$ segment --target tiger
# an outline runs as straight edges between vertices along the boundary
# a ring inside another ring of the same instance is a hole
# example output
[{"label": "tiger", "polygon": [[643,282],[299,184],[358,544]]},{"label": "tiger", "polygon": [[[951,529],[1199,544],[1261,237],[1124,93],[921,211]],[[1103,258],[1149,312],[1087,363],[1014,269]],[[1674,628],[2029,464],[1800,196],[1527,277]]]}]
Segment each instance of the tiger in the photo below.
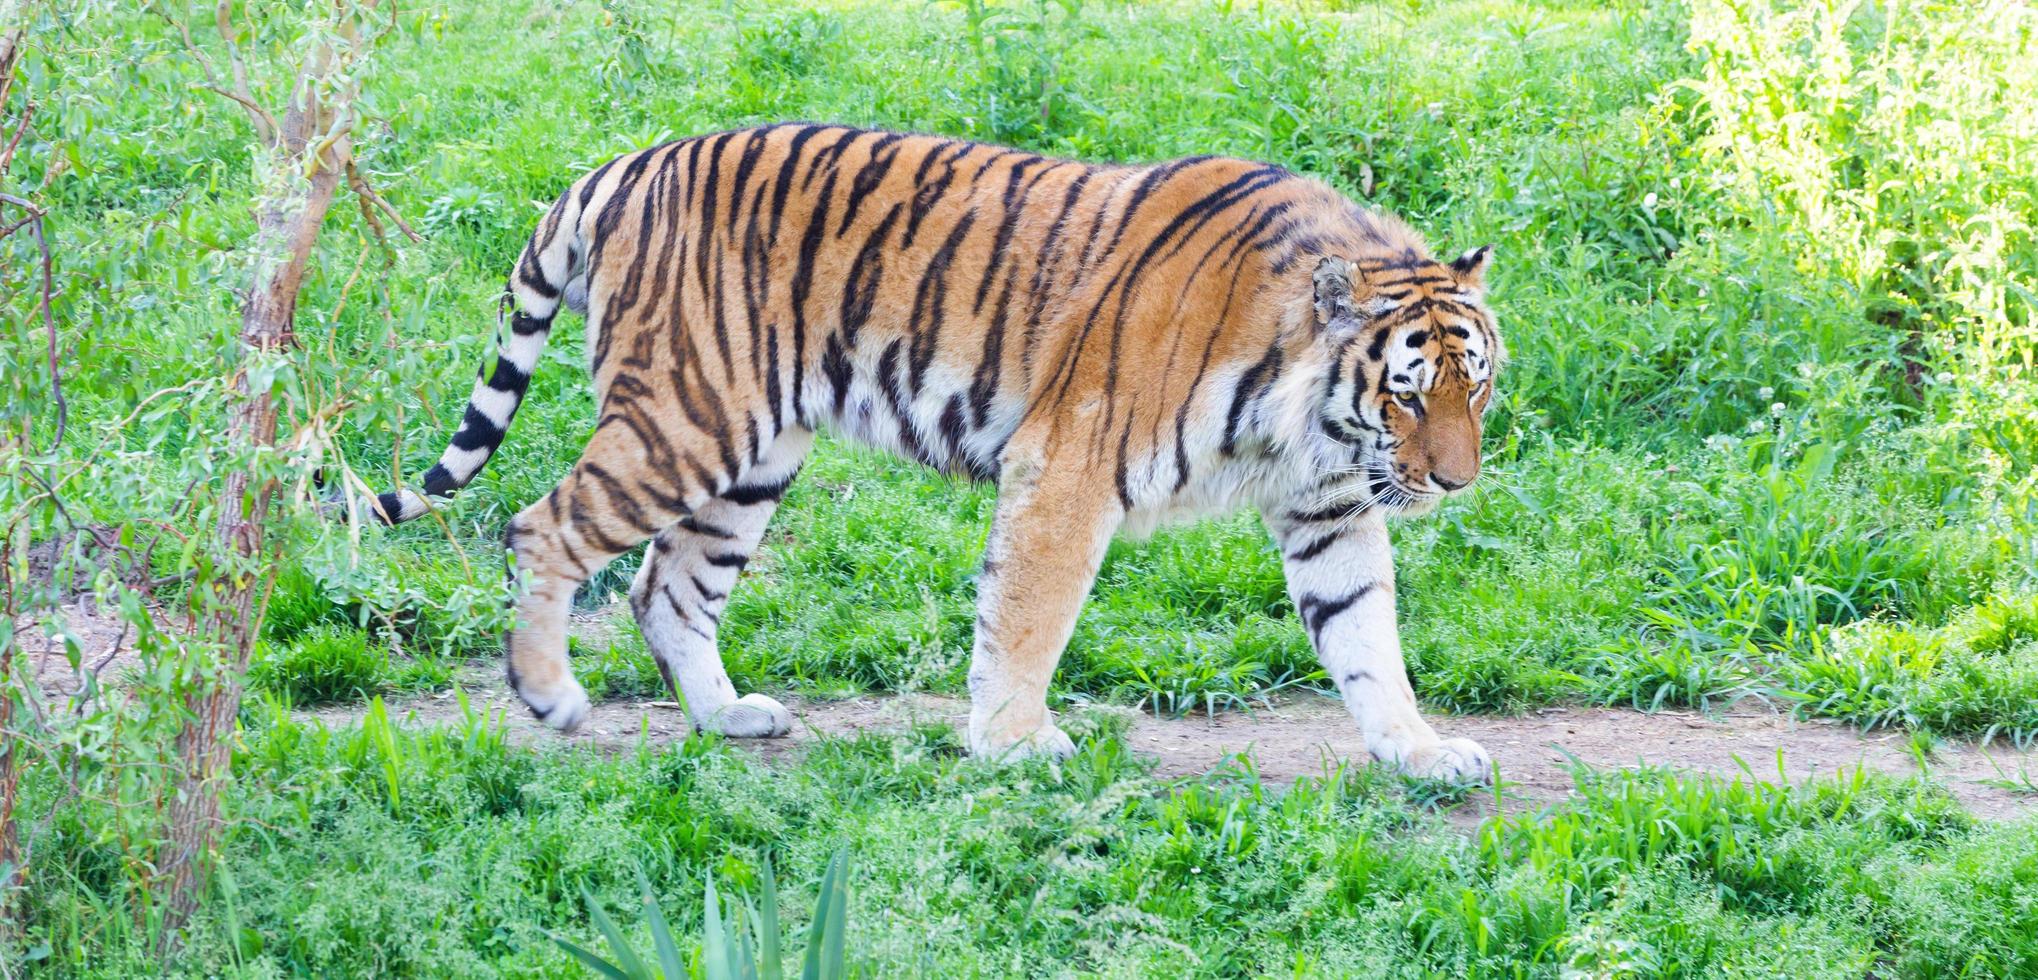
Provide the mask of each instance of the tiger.
[{"label": "tiger", "polygon": [[1083,163],[968,140],[814,123],[781,123],[695,136],[624,154],[580,176],[541,219],[511,271],[498,323],[493,371],[483,365],[457,430],[418,490],[400,488],[367,501],[384,522],[412,521],[470,482],[505,440],[561,306],[582,317],[598,420],[579,458],[551,492],[510,519],[503,539],[518,597],[505,644],[508,684],[541,722],[571,732],[591,708],[568,663],[566,625],[576,587],[611,560],[649,542],[627,596],[658,669],[695,730],[746,739],[786,735],[792,715],[770,696],[737,693],[718,654],[718,625],[733,588],[821,428],[997,490],[978,577],[965,745],[981,758],[1069,757],[1076,749],[1048,704],[1049,685],[1113,537],[1254,506],[1272,534],[1299,622],[1377,762],[1414,775],[1478,781],[1491,773],[1489,754],[1471,739],[1441,737],[1420,713],[1400,646],[1388,517],[1424,513],[1480,475],[1482,427],[1504,352],[1485,287],[1490,245],[1439,262],[1409,225],[1280,166],[1210,155],[1136,166]]}]

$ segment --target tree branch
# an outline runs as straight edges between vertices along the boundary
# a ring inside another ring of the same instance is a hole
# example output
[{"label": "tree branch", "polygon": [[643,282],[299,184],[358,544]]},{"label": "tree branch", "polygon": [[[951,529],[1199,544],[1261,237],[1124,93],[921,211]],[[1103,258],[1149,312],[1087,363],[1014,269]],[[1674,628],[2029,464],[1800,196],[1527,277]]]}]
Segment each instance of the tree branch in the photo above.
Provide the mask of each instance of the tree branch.
[{"label": "tree branch", "polygon": [[9,194],[0,193],[0,202],[28,211],[28,216],[0,233],[2,239],[25,225],[40,252],[41,288],[40,309],[47,336],[47,352],[52,398],[56,407],[56,430],[49,452],[61,446],[67,423],[67,403],[63,391],[59,357],[59,342],[52,304],[54,290],[51,252],[45,237],[43,224],[44,210],[31,202]]},{"label": "tree branch", "polygon": [[[4,149],[0,149],[0,175],[5,175],[9,170],[21,141],[31,127],[31,122],[38,106],[32,101],[25,104],[21,115],[16,121],[16,129]],[[4,107],[6,98],[6,85],[0,85],[0,107]]]},{"label": "tree branch", "polygon": [[229,0],[221,0],[214,13],[217,28],[228,49],[233,73],[233,86],[230,90],[221,80],[216,64],[195,41],[185,20],[172,16],[158,3],[150,3],[150,9],[176,29],[187,51],[200,68],[206,80],[200,87],[230,100],[241,106],[249,116],[259,141],[266,146],[275,147],[279,128],[276,120],[254,97],[249,84],[245,62],[240,53],[231,21]]},{"label": "tree branch", "polygon": [[412,242],[421,242],[422,238],[407,224],[397,210],[373,188],[354,162],[349,160],[346,173],[348,185],[355,195],[364,219],[373,231],[377,240],[387,247],[385,231],[375,213],[378,209],[387,215],[400,231]]}]

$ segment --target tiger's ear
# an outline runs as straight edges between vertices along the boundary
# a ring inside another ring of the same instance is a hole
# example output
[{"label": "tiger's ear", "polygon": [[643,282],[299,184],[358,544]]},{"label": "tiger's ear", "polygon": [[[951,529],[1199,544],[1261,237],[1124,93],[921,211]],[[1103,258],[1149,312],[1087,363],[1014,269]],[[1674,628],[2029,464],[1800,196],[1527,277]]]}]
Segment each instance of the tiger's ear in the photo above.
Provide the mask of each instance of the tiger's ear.
[{"label": "tiger's ear", "polygon": [[1452,262],[1450,266],[1454,275],[1465,288],[1473,290],[1483,290],[1485,283],[1485,276],[1493,251],[1493,245],[1483,245],[1464,253]]},{"label": "tiger's ear", "polygon": [[1355,330],[1361,325],[1362,319],[1353,296],[1355,268],[1348,260],[1335,256],[1326,256],[1320,260],[1312,276],[1314,289],[1314,308],[1319,326],[1332,333]]}]

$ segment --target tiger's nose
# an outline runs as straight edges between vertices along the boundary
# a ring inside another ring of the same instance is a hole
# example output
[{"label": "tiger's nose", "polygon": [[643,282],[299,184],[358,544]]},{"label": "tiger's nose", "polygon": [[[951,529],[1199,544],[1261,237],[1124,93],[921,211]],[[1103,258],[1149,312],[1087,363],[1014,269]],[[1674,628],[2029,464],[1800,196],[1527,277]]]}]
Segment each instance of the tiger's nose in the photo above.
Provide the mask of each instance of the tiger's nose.
[{"label": "tiger's nose", "polygon": [[1453,492],[1463,488],[1468,483],[1451,480],[1436,472],[1432,472],[1429,478],[1445,492]]}]

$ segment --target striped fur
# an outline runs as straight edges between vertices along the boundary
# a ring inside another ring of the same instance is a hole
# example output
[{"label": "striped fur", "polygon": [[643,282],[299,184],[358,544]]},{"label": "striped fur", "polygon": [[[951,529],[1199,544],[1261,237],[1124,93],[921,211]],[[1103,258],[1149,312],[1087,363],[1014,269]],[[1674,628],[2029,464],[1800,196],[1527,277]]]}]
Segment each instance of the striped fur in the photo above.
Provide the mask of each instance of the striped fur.
[{"label": "striped fur", "polygon": [[547,723],[571,729],[588,707],[565,662],[565,615],[576,584],[618,554],[654,537],[631,598],[654,654],[699,726],[747,736],[783,733],[786,710],[759,694],[737,698],[715,650],[722,605],[819,427],[1001,488],[980,582],[969,744],[981,754],[1069,751],[1045,704],[1046,686],[1111,536],[1245,504],[1258,505],[1282,546],[1301,618],[1379,757],[1417,772],[1475,776],[1487,765],[1476,745],[1441,740],[1416,714],[1396,638],[1385,514],[1421,510],[1478,475],[1480,425],[1503,349],[1483,298],[1486,249],[1439,264],[1404,224],[1357,207],[1324,185],[1260,163],[1201,156],[1147,166],[1095,166],[963,141],[824,125],[786,124],[693,137],[623,156],[578,179],[543,218],[510,279],[514,307],[451,443],[418,492],[385,493],[376,503],[387,520],[411,520],[472,479],[503,441],[560,306],[584,310],[599,423],[580,460],[554,491],[515,517],[506,536],[526,592],[507,648],[512,686]]}]

